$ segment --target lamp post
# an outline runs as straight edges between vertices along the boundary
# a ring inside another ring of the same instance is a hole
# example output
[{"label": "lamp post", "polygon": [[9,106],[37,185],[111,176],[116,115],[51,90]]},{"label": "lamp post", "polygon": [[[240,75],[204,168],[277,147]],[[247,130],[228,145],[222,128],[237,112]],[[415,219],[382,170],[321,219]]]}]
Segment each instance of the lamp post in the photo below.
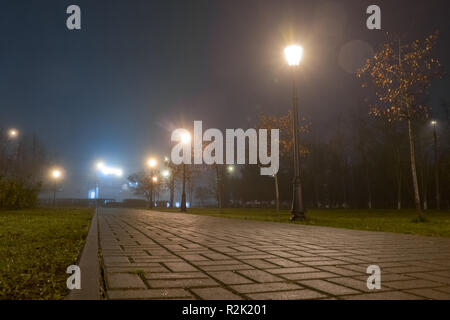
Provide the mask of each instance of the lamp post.
[{"label": "lamp post", "polygon": [[299,150],[298,139],[298,100],[296,82],[296,77],[298,68],[302,55],[303,50],[301,46],[297,45],[291,45],[286,47],[284,51],[286,60],[292,71],[293,89],[293,103],[292,107],[293,111],[293,140],[294,146],[293,150],[294,154],[294,168],[293,191],[293,196],[291,212],[291,221],[301,220],[305,220],[305,211],[303,203],[300,176]]},{"label": "lamp post", "polygon": [[[168,176],[170,176],[170,180],[169,184],[170,194],[169,204],[170,208],[173,208],[174,200],[174,192],[175,180],[174,182],[175,177],[173,165],[170,161],[169,157],[166,156],[164,162],[165,160],[165,165],[170,169],[168,170],[164,170],[168,172]],[[164,176],[164,171],[163,174]]]},{"label": "lamp post", "polygon": [[[186,169],[186,165],[183,161],[183,174],[182,193],[181,205],[180,208],[181,212],[186,212]],[[188,132],[181,134],[181,142],[184,144],[190,143],[191,137],[189,133]]]},{"label": "lamp post", "polygon": [[62,175],[61,170],[57,169],[53,169],[51,173],[51,176],[54,182],[53,195],[53,206],[54,208],[56,204],[56,200],[57,184],[58,180],[60,179]]},{"label": "lamp post", "polygon": [[153,209],[153,184],[157,181],[157,177],[155,182],[154,169],[157,165],[157,160],[154,158],[150,158],[147,163],[150,168],[150,178],[151,176],[150,185],[150,199],[149,208],[152,209]]},{"label": "lamp post", "polygon": [[433,126],[434,144],[435,168],[435,182],[436,202],[436,206],[437,210],[440,210],[440,200],[439,179],[439,167],[438,152],[437,131],[437,121],[434,120],[430,122]]}]

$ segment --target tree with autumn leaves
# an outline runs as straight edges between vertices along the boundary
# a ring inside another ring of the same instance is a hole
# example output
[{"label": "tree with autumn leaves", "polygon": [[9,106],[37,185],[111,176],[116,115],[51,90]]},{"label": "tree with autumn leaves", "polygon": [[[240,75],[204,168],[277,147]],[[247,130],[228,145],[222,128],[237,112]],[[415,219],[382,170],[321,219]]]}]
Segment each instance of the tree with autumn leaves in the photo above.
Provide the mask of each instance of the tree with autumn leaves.
[{"label": "tree with autumn leaves", "polygon": [[374,116],[379,117],[388,122],[406,121],[408,130],[410,160],[414,194],[415,206],[420,218],[423,218],[417,177],[414,132],[415,124],[419,121],[428,118],[430,109],[426,104],[427,90],[432,80],[440,77],[442,73],[442,68],[438,60],[432,55],[438,36],[437,31],[422,40],[416,40],[411,43],[403,44],[399,41],[388,41],[382,45],[372,58],[368,59],[366,63],[357,73],[357,77],[363,80],[363,87],[371,87],[375,89],[375,101],[371,107],[370,112]]}]

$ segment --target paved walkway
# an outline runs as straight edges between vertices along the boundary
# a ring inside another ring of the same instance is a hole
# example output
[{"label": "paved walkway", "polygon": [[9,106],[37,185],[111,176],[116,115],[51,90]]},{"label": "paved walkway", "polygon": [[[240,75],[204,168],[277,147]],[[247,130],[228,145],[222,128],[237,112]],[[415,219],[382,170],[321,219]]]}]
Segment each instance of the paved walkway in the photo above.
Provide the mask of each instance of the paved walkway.
[{"label": "paved walkway", "polygon": [[[123,209],[101,209],[99,213],[100,248],[103,258],[102,264],[107,298],[112,299],[375,299],[450,299],[450,239],[330,228],[210,217],[173,213]],[[381,290],[368,290],[366,284],[368,266],[374,264],[381,268]]]}]

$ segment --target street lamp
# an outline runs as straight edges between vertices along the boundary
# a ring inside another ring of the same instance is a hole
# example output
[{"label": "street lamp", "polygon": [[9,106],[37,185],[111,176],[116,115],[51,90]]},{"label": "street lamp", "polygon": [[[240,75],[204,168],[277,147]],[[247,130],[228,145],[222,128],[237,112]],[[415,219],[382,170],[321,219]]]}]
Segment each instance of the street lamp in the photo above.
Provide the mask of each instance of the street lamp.
[{"label": "street lamp", "polygon": [[[180,210],[183,212],[186,212],[186,169],[186,165],[183,161],[183,176],[182,193],[181,206]],[[181,134],[181,142],[182,144],[186,144],[190,143],[191,139],[191,136],[189,132],[186,132]]]},{"label": "street lamp", "polygon": [[233,173],[234,171],[234,167],[230,165],[230,166],[227,167],[227,169],[229,173]]},{"label": "street lamp", "polygon": [[[118,177],[122,177],[123,175],[123,170],[120,168],[107,166],[103,161],[100,161],[96,163],[96,165],[97,171],[101,173],[106,176],[110,176],[111,175]],[[99,194],[100,192],[99,185],[101,181],[100,180],[100,174],[96,173],[96,182],[95,180],[96,187],[95,193],[96,193],[95,206],[97,209],[98,205]]]},{"label": "street lamp", "polygon": [[174,166],[171,162],[169,157],[165,155],[164,159],[165,165],[168,169],[163,171],[163,176],[167,178],[168,177],[170,176],[169,185],[170,194],[169,205],[172,209],[173,208],[174,200],[175,178],[174,170]]},{"label": "street lamp", "polygon": [[299,64],[302,57],[303,51],[302,47],[298,45],[291,45],[286,47],[284,51],[286,60],[292,71],[293,89],[293,103],[292,107],[293,111],[293,121],[294,163],[293,195],[291,214],[291,221],[301,220],[305,220],[305,212],[303,204],[301,183],[300,178],[299,148],[298,141],[298,129],[299,125],[298,120],[298,100],[296,82],[296,77]]},{"label": "street lamp", "polygon": [[51,178],[52,178],[54,182],[53,197],[53,208],[54,206],[55,208],[56,202],[57,182],[61,179],[62,175],[62,173],[60,169],[53,169],[51,172]]},{"label": "street lamp", "polygon": [[437,210],[440,210],[440,200],[439,179],[439,168],[438,151],[437,130],[437,121],[433,120],[431,123],[433,127],[434,143],[435,166],[435,178],[436,206]]},{"label": "street lamp", "polygon": [[170,176],[170,171],[168,170],[163,170],[162,172],[162,176],[166,178]]},{"label": "street lamp", "polygon": [[[157,164],[157,160],[154,158],[150,158],[147,162],[147,164],[150,168],[150,177],[152,177],[150,183],[150,199],[149,208],[152,209],[153,207],[153,184],[156,183],[157,179],[155,176],[154,175],[154,169],[156,168]],[[154,179],[156,178],[156,180]]]},{"label": "street lamp", "polygon": [[18,137],[19,133],[17,129],[12,128],[8,130],[8,134],[9,138],[14,139]]}]

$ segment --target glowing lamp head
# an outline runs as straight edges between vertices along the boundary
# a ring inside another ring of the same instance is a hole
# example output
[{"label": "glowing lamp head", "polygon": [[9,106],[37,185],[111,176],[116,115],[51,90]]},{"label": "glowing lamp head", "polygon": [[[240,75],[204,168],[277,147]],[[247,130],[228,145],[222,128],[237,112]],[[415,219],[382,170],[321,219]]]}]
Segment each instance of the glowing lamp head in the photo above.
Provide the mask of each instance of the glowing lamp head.
[{"label": "glowing lamp head", "polygon": [[303,50],[301,46],[297,45],[289,45],[291,46],[286,47],[284,51],[285,57],[287,61],[289,66],[298,66],[302,57]]},{"label": "glowing lamp head", "polygon": [[56,180],[60,178],[62,174],[60,170],[59,169],[55,169],[53,170],[52,170],[51,174],[52,178]]},{"label": "glowing lamp head", "polygon": [[150,168],[155,168],[157,165],[157,160],[153,158],[149,159],[147,163]]},{"label": "glowing lamp head", "polygon": [[166,170],[162,171],[163,178],[164,177],[168,177],[170,174],[169,170]]},{"label": "glowing lamp head", "polygon": [[437,121],[433,120],[432,122],[431,120],[431,123],[434,127],[437,123]]},{"label": "glowing lamp head", "polygon": [[158,182],[158,179],[155,175],[154,177],[153,175],[152,180],[154,183]]},{"label": "glowing lamp head", "polygon": [[104,168],[105,166],[103,162],[98,162],[97,164],[97,168],[100,170]]},{"label": "glowing lamp head", "polygon": [[18,131],[15,129],[10,129],[8,132],[8,136],[11,138],[16,138],[18,135]]},{"label": "glowing lamp head", "polygon": [[191,135],[187,132],[183,133],[181,135],[181,141],[184,145],[185,144],[189,143],[191,139]]},{"label": "glowing lamp head", "polygon": [[227,168],[228,172],[232,173],[234,171],[234,167],[232,166],[228,166]]}]

